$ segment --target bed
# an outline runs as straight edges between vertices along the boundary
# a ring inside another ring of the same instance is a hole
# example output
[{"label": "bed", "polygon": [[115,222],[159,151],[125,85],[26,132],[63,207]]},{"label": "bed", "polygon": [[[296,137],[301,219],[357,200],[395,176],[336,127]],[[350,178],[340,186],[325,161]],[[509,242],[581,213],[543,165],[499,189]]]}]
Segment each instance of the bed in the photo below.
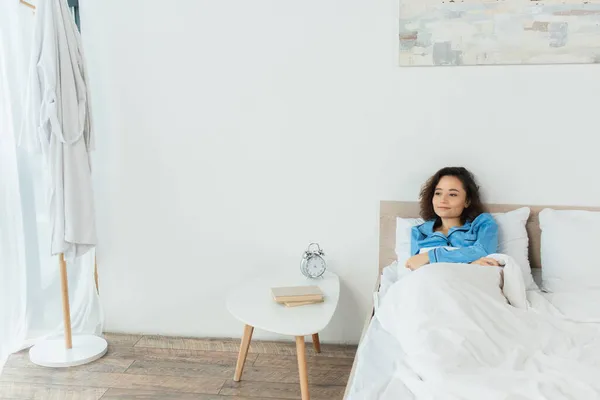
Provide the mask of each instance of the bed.
[{"label": "bed", "polygon": [[[422,372],[432,370],[431,366],[446,356],[446,349],[418,348],[424,343],[413,336],[414,332],[396,322],[390,322],[390,316],[403,315],[403,309],[395,309],[390,294],[385,294],[387,302],[385,312],[381,311],[388,321],[376,316],[382,293],[382,278],[386,269],[397,263],[396,246],[396,218],[418,218],[419,204],[415,202],[380,201],[380,231],[379,272],[373,295],[373,306],[366,317],[357,352],[344,396],[346,400],[376,399],[467,398],[529,399],[543,394],[541,398],[600,398],[600,387],[583,378],[566,377],[562,386],[531,377],[535,367],[522,360],[516,361],[507,374],[506,379],[495,383],[485,382],[485,379],[496,379],[494,375],[479,374],[480,364],[471,379],[476,376],[479,383],[467,380],[473,369],[469,369],[473,351],[464,360],[459,356],[465,348],[476,346],[464,339],[451,350],[468,367],[447,366],[423,379]],[[541,233],[539,215],[543,209],[562,210],[600,211],[599,207],[537,206],[489,204],[485,207],[492,213],[509,213],[527,206],[530,211],[525,225],[528,242],[528,257],[535,285],[524,288],[528,310],[524,311],[501,305],[503,312],[510,308],[513,314],[517,312],[517,320],[527,324],[555,326],[560,325],[561,333],[571,330],[585,348],[592,360],[589,364],[572,366],[574,371],[583,368],[582,374],[600,374],[600,315],[584,322],[585,327],[578,324],[564,325],[570,323],[563,313],[553,305],[554,296],[575,311],[584,302],[590,303],[592,308],[600,308],[600,289],[583,291],[572,290],[561,293],[547,293],[541,289]],[[542,361],[539,372],[551,376],[558,368],[548,367]],[[406,356],[406,343],[416,345],[410,351],[415,352],[417,348],[422,352]],[[524,370],[521,382],[516,378],[515,365]],[[541,336],[550,338],[554,332],[545,327]],[[558,395],[561,390],[572,391],[572,397]],[[394,292],[394,299],[403,299],[399,289]],[[556,362],[554,348],[550,347],[552,362]],[[510,389],[517,381],[524,389]],[[411,284],[417,296],[419,282]],[[511,336],[507,334],[506,338],[500,336],[494,339],[500,342]],[[531,360],[536,359],[538,352],[544,352],[538,348]],[[404,358],[415,361],[403,363],[399,361]],[[572,299],[579,293],[578,303]],[[491,307],[499,306],[492,299]],[[402,286],[402,281],[390,287]],[[540,314],[546,319],[539,323]],[[483,332],[489,336],[497,332]],[[424,385],[426,380],[435,384]],[[423,308],[415,310],[423,312]]]}]

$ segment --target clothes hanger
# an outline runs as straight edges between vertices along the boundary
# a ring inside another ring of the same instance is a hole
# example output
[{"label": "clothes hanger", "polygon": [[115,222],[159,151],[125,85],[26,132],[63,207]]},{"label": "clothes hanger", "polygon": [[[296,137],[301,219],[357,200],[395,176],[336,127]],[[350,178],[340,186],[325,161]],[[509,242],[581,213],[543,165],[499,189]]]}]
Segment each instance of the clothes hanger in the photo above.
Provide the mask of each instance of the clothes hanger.
[{"label": "clothes hanger", "polygon": [[33,10],[37,9],[36,8],[35,5],[32,4],[24,0],[19,0],[20,3],[32,9]]}]

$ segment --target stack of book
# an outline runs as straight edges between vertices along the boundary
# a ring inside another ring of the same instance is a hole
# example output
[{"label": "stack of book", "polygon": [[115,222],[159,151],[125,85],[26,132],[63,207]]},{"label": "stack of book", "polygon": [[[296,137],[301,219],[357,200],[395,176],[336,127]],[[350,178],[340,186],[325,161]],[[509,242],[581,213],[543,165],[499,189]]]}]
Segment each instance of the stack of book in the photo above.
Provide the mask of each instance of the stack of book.
[{"label": "stack of book", "polygon": [[324,294],[318,286],[294,286],[290,287],[275,287],[271,289],[274,300],[278,303],[290,307],[300,306],[304,305],[320,303],[324,301]]}]

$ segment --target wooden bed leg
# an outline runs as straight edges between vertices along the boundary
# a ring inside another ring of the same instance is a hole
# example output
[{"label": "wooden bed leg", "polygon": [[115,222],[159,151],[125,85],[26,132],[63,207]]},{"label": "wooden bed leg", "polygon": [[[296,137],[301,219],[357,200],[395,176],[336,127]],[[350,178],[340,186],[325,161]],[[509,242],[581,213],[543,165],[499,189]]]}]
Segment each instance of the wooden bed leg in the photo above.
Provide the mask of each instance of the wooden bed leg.
[{"label": "wooden bed leg", "polygon": [[296,343],[297,355],[299,374],[301,389],[301,400],[310,400],[308,381],[306,360],[305,351],[305,342],[303,336],[296,336]]},{"label": "wooden bed leg", "polygon": [[234,378],[234,381],[239,382],[241,378],[248,351],[252,336],[254,327],[249,325],[245,325],[244,332],[241,343],[238,357],[236,367]]},{"label": "wooden bed leg", "polygon": [[319,353],[321,352],[320,342],[319,338],[318,333],[316,333],[312,335],[313,342],[313,346],[316,352]]}]

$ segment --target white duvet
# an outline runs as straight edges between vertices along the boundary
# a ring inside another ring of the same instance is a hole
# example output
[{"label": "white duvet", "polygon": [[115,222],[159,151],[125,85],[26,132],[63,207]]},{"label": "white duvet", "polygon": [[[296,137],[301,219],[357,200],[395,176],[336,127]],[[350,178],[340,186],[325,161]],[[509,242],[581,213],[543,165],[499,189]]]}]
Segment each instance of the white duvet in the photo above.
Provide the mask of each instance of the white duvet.
[{"label": "white duvet", "polygon": [[558,399],[600,399],[600,324],[592,323],[584,316],[565,315],[537,291],[526,291],[521,271],[511,258],[504,256],[507,263],[504,268],[463,264],[438,263],[425,266],[416,271],[407,273],[389,287],[358,350],[355,377],[346,398],[350,400],[459,399],[489,400]]}]

